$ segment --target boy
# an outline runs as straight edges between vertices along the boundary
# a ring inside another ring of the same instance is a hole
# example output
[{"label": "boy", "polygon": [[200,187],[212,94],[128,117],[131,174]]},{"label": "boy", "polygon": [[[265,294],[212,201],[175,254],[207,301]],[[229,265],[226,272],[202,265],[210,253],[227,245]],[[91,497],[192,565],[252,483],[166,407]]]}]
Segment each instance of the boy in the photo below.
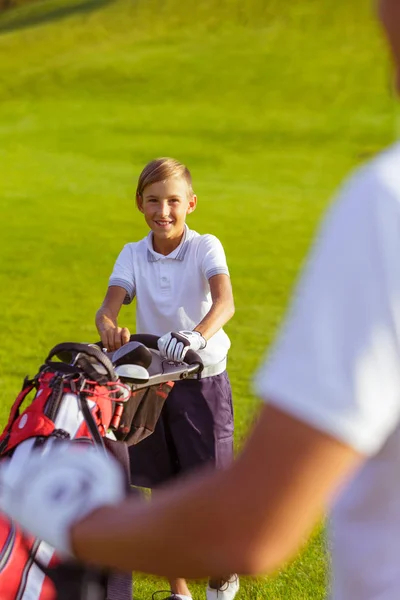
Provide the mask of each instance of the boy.
[{"label": "boy", "polygon": [[[120,253],[109,281],[109,287],[103,303],[96,316],[96,324],[104,346],[111,352],[129,340],[129,330],[118,326],[117,318],[122,304],[129,304],[136,296],[136,332],[159,335],[159,349],[162,355],[176,361],[183,360],[189,347],[199,353],[204,363],[204,370],[200,379],[177,382],[169,396],[154,434],[130,449],[132,484],[153,489],[166,481],[204,464],[210,464],[218,468],[226,468],[233,460],[233,417],[231,388],[226,370],[226,363],[230,342],[222,327],[234,314],[232,290],[224,251],[218,239],[211,235],[201,235],[189,229],[185,218],[196,209],[197,199],[193,191],[190,171],[183,165],[170,157],[150,161],[139,177],[136,195],[137,207],[143,214],[150,231],[147,237],[138,242],[127,244]],[[217,584],[210,580],[207,592],[207,599],[233,599],[238,587],[237,578],[227,582],[226,578]],[[170,598],[183,600],[191,596],[184,579],[170,581],[172,593]],[[188,538],[185,543],[196,543]]]}]

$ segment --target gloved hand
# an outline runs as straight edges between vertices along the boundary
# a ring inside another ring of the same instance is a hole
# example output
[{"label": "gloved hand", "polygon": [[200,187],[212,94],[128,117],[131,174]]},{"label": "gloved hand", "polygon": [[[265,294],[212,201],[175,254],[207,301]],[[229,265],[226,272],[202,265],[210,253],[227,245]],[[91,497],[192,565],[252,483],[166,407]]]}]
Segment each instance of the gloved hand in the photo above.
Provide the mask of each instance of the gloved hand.
[{"label": "gloved hand", "polygon": [[181,331],[177,332],[169,332],[158,339],[158,348],[162,356],[174,361],[183,361],[186,354],[189,349],[197,351],[205,348],[207,343],[204,337],[198,331]]},{"label": "gloved hand", "polygon": [[47,542],[58,552],[63,555],[71,555],[70,538],[70,529],[74,523],[101,506],[117,503],[125,497],[126,493],[124,477],[121,467],[112,456],[108,456],[98,449],[85,447],[81,448],[69,442],[56,442],[45,452],[41,449],[32,450],[24,460],[4,460],[0,465],[0,510],[14,520],[27,532]]}]

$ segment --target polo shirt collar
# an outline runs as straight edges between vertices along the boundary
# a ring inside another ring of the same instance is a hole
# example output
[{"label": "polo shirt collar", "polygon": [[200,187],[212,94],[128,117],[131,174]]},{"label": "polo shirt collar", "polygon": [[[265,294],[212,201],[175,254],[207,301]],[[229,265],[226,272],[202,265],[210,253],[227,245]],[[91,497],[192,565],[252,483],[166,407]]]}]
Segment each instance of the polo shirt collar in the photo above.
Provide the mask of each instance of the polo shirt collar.
[{"label": "polo shirt collar", "polygon": [[190,235],[190,231],[189,227],[185,224],[184,234],[182,240],[179,245],[174,251],[167,255],[160,254],[153,249],[153,233],[151,230],[147,236],[147,260],[150,262],[156,262],[162,259],[172,259],[181,261],[183,260],[188,249]]}]

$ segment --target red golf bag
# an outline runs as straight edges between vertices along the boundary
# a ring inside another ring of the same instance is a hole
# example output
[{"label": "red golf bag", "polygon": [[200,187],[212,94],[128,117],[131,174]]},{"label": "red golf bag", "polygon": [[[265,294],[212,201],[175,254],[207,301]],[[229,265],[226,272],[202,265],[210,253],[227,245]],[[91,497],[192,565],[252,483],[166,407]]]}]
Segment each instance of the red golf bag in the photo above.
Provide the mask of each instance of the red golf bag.
[{"label": "red golf bag", "polygon": [[[78,443],[102,445],[104,452],[112,452],[123,465],[127,474],[127,490],[128,494],[129,462],[127,448],[124,443],[111,440],[105,437],[122,399],[126,399],[130,392],[119,380],[110,361],[98,347],[84,344],[61,344],[52,350],[38,374],[32,379],[25,379],[23,387],[11,409],[8,422],[0,438],[0,459],[21,460],[34,448],[45,446],[51,440],[73,439]],[[47,543],[24,534],[17,525],[0,514],[0,600],[132,600],[132,574],[111,573],[83,566],[76,562],[63,562]],[[21,406],[31,393],[35,397],[22,413]],[[59,357],[67,362],[55,362],[54,357]]]}]

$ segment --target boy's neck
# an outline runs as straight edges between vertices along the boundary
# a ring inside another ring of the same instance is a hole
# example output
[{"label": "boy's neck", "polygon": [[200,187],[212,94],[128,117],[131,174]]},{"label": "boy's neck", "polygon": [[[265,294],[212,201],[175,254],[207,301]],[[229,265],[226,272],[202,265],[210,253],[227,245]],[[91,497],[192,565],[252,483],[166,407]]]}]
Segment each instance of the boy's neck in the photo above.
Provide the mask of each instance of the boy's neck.
[{"label": "boy's neck", "polygon": [[156,238],[153,231],[152,238],[152,243],[154,251],[165,256],[166,256],[173,252],[180,244],[183,238],[185,231],[183,230],[181,234],[177,237],[169,239],[162,239]]}]

